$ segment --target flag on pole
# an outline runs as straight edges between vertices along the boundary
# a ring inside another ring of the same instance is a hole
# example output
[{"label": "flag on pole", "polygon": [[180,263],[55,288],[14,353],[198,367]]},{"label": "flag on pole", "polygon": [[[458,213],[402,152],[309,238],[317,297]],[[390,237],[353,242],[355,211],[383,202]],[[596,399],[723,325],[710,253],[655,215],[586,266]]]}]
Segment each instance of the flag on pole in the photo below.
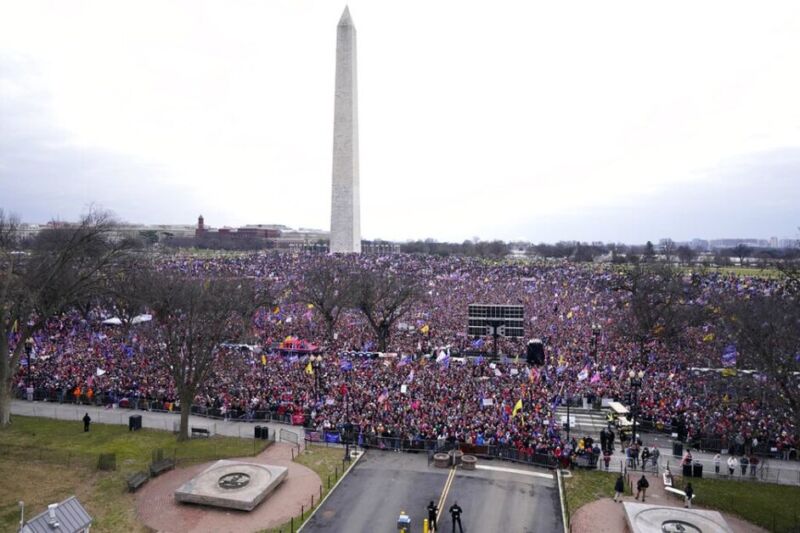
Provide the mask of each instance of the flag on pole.
[{"label": "flag on pole", "polygon": [[723,352],[721,359],[722,365],[725,367],[735,367],[738,353],[735,345],[731,344],[726,346]]},{"label": "flag on pole", "polygon": [[314,375],[314,372],[313,367],[311,363],[311,361],[309,361],[306,366],[305,369],[305,373],[309,375]]},{"label": "flag on pole", "polygon": [[523,406],[522,399],[519,399],[516,403],[513,409],[512,413],[512,417],[515,417],[520,410],[521,410]]}]

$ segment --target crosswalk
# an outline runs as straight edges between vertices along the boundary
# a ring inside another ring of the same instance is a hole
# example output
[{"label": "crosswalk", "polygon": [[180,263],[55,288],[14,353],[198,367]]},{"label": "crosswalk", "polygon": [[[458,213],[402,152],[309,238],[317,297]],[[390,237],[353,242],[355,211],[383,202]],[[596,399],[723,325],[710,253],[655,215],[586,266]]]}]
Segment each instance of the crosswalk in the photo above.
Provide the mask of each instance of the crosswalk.
[{"label": "crosswalk", "polygon": [[[605,411],[599,411],[576,408],[570,408],[569,412],[571,431],[578,433],[585,433],[592,436],[599,436],[601,430],[607,426]],[[562,406],[556,407],[556,417],[560,424],[566,423],[567,417],[567,408]]]}]

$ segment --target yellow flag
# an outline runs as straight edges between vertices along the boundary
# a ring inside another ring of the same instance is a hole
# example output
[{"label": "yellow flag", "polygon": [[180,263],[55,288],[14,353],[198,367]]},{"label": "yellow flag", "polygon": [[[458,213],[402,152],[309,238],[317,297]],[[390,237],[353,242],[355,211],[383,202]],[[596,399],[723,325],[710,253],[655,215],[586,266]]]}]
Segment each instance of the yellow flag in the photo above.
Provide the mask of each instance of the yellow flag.
[{"label": "yellow flag", "polygon": [[703,342],[711,342],[713,341],[715,337],[714,333],[708,333],[702,338]]},{"label": "yellow flag", "polygon": [[263,366],[266,366],[267,360],[265,355],[262,355],[261,357],[261,361]]},{"label": "yellow flag", "polygon": [[12,333],[16,333],[18,330],[18,320],[15,320],[12,326]]},{"label": "yellow flag", "polygon": [[313,375],[314,373],[314,371],[311,363],[310,360],[305,368],[305,372],[306,374]]},{"label": "yellow flag", "polygon": [[309,303],[308,305],[307,303],[307,307],[308,309],[312,309],[314,308],[314,304]]},{"label": "yellow flag", "polygon": [[280,312],[280,307],[276,306],[273,310],[273,314],[279,314]]},{"label": "yellow flag", "polygon": [[512,417],[515,417],[520,410],[523,408],[522,399],[519,399],[515,405],[512,412]]},{"label": "yellow flag", "polygon": [[421,331],[423,334],[427,334],[429,331],[429,325],[425,324],[421,329]]}]

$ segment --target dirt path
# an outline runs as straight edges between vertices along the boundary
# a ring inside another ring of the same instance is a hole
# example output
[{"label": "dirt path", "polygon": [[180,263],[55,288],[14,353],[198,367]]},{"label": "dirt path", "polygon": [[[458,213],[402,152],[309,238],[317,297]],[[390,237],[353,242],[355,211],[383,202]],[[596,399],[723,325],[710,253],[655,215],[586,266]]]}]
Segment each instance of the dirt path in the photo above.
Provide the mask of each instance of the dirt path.
[{"label": "dirt path", "polygon": [[[603,498],[583,506],[575,512],[570,522],[571,533],[620,533],[628,531],[622,503],[615,503],[611,498]],[[660,476],[647,475],[650,486],[648,489],[646,503],[654,505],[673,507],[683,507],[683,502],[676,497],[666,493]],[[767,533],[767,531],[730,514],[721,513],[734,533]],[[631,474],[634,486],[641,474]],[[625,496],[624,501],[637,501],[631,496]]]},{"label": "dirt path", "polygon": [[189,532],[242,532],[255,531],[280,525],[299,513],[301,505],[309,506],[312,494],[317,503],[321,482],[319,476],[307,467],[291,461],[291,445],[278,443],[273,445],[256,457],[241,458],[243,461],[283,466],[289,469],[287,479],[252,512],[219,509],[197,505],[176,503],[172,495],[178,487],[203,470],[211,463],[205,463],[173,470],[149,481],[137,494],[136,503],[137,516],[146,525],[160,532],[184,533]]}]

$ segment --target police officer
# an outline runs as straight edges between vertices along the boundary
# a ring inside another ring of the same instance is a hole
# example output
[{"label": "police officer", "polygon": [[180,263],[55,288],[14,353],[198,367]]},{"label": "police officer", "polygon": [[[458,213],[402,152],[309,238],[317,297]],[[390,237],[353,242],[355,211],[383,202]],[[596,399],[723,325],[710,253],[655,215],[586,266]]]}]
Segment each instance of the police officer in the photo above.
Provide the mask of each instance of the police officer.
[{"label": "police officer", "polygon": [[463,512],[462,508],[458,504],[456,500],[453,505],[448,509],[451,515],[452,523],[452,533],[455,533],[455,529],[456,523],[458,523],[459,531],[461,533],[463,533],[463,530],[460,517],[462,512]]},{"label": "police officer", "polygon": [[427,508],[428,514],[429,531],[433,532],[433,531],[437,530],[437,522],[438,506],[434,504],[431,500]]}]

